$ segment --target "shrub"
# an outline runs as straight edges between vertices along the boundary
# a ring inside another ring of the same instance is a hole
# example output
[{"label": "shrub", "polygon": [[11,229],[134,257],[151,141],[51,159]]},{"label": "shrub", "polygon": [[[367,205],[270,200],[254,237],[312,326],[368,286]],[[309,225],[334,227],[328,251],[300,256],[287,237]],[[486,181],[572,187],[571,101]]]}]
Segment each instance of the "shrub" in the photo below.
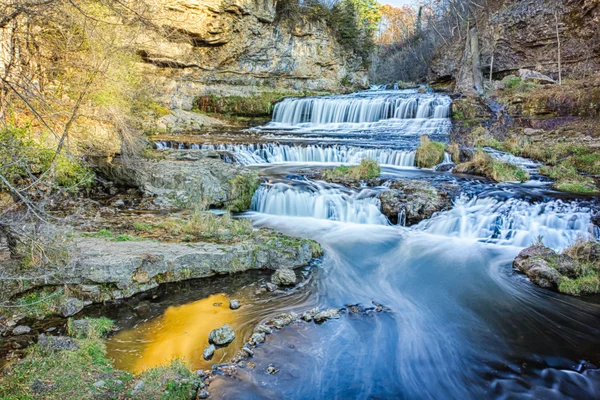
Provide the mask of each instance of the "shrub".
[{"label": "shrub", "polygon": [[417,166],[421,168],[431,168],[439,164],[443,161],[444,157],[444,150],[445,146],[443,143],[432,141],[430,140],[428,135],[422,135],[420,138],[420,145],[416,152],[415,158]]}]

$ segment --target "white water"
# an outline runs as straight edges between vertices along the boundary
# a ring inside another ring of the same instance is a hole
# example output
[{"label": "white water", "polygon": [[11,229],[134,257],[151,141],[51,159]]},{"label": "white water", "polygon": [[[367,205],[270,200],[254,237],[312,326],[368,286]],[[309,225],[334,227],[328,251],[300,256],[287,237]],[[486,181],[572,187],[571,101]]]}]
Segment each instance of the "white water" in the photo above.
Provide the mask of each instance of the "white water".
[{"label": "white water", "polygon": [[385,225],[389,224],[386,217],[381,213],[379,200],[373,197],[364,197],[372,191],[366,189],[356,194],[345,193],[337,189],[324,187],[319,188],[315,191],[301,190],[293,186],[282,183],[277,183],[270,186],[261,186],[253,196],[251,209],[261,213],[277,215],[308,217],[363,224],[374,224]]},{"label": "white water", "polygon": [[336,96],[320,98],[288,98],[277,104],[274,109],[273,116],[273,122],[285,124],[292,126],[305,123],[320,125],[339,123],[354,123],[375,122],[387,119],[412,119],[447,118],[449,114],[450,100],[445,96],[436,96],[408,97],[389,95],[380,95],[367,97],[347,96]]},{"label": "white water", "polygon": [[533,244],[540,236],[545,245],[557,250],[567,247],[580,237],[588,238],[594,235],[591,220],[590,210],[572,203],[566,203],[559,200],[537,204],[533,204],[517,199],[510,199],[503,201],[487,198],[482,199],[476,198],[469,199],[462,197],[455,201],[454,207],[448,211],[439,213],[430,219],[420,223],[416,228],[436,235],[470,239],[475,239],[522,247],[526,247]]}]

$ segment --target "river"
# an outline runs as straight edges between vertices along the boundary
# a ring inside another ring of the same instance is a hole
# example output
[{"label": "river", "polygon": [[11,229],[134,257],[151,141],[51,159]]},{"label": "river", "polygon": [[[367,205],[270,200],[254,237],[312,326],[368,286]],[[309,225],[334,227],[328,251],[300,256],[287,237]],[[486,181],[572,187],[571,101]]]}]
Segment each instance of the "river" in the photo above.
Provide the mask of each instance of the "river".
[{"label": "river", "polygon": [[[518,252],[540,238],[548,246],[560,251],[578,238],[599,235],[590,218],[599,209],[595,198],[579,198],[553,191],[535,172],[536,163],[515,158],[533,173],[530,182],[496,184],[480,178],[415,168],[414,153],[422,133],[447,143],[450,130],[450,98],[444,95],[406,90],[372,90],[346,95],[284,100],[276,105],[272,122],[252,130],[262,138],[258,143],[188,145],[159,142],[156,147],[215,148],[231,152],[236,161],[253,167],[265,178],[245,216],[252,219],[256,226],[267,226],[291,235],[311,238],[321,243],[325,251],[323,258],[302,272],[307,277],[302,286],[275,297],[255,294],[255,281],[269,278],[259,274],[247,280],[186,288],[151,299],[153,312],[143,318],[125,312],[116,323],[127,328],[108,341],[109,354],[116,358],[116,366],[135,370],[159,364],[174,356],[187,356],[192,367],[203,368],[226,360],[232,353],[222,352],[209,364],[200,359],[207,328],[228,321],[238,331],[237,349],[256,324],[279,313],[358,304],[365,307],[382,304],[387,311],[378,313],[342,313],[340,318],[320,324],[299,324],[284,328],[255,349],[254,368],[240,368],[235,377],[219,377],[209,387],[214,398],[235,399],[522,399],[597,399],[600,392],[600,372],[593,366],[600,364],[600,301],[598,297],[576,298],[539,288],[511,267]],[[387,187],[350,188],[309,179],[301,171],[344,163],[357,163],[365,157],[379,160],[384,178],[423,179],[437,185],[450,182],[461,188],[450,209],[411,227],[391,224],[380,211],[376,195]],[[244,300],[238,315],[221,305],[233,296]],[[270,376],[264,369],[271,363],[280,371]],[[509,156],[489,150],[497,158]]]}]

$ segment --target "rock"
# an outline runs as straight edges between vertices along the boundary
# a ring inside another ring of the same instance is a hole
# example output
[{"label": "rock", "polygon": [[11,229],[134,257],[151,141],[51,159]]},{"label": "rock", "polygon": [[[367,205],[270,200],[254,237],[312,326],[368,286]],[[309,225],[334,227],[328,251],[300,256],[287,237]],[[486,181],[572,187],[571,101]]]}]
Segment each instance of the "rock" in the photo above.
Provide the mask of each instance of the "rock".
[{"label": "rock", "polygon": [[424,86],[419,86],[417,90],[418,93],[425,93],[427,92],[427,88]]},{"label": "rock", "polygon": [[112,203],[111,202],[111,206],[115,208],[121,208],[125,207],[125,202],[121,199],[120,199],[116,201]]},{"label": "rock", "polygon": [[434,167],[434,170],[440,172],[447,172],[452,170],[455,165],[456,164],[451,163],[448,163],[444,164],[440,164]]},{"label": "rock", "polygon": [[543,130],[539,129],[526,128],[523,130],[523,134],[527,136],[533,136],[543,134],[544,132]]},{"label": "rock", "polygon": [[210,392],[203,388],[199,390],[197,395],[197,399],[206,399],[210,397]]},{"label": "rock", "polygon": [[142,379],[135,384],[135,385],[132,391],[131,392],[132,395],[134,395],[140,392],[144,389],[145,385],[145,383]]},{"label": "rock", "polygon": [[534,260],[531,267],[528,271],[527,275],[531,281],[541,287],[551,289],[556,289],[559,285],[562,278],[560,274],[556,269],[549,267],[545,261],[541,260]]},{"label": "rock", "polygon": [[150,304],[147,302],[143,302],[134,307],[134,312],[137,316],[142,317],[148,314],[150,310]]},{"label": "rock", "polygon": [[254,353],[249,347],[245,345],[242,349],[242,350],[248,357],[252,357],[254,354]]},{"label": "rock", "polygon": [[211,360],[213,357],[216,349],[214,345],[212,344],[211,344],[205,348],[203,352],[203,356],[204,360]]},{"label": "rock", "polygon": [[315,314],[313,318],[316,323],[320,323],[325,321],[329,319],[335,319],[339,318],[339,310],[337,309],[332,308],[327,310],[321,311]]},{"label": "rock", "polygon": [[38,346],[47,350],[54,351],[73,351],[79,349],[79,345],[76,341],[69,337],[63,336],[47,336],[41,333],[38,337]]},{"label": "rock", "polygon": [[96,381],[93,385],[93,386],[97,388],[101,388],[105,386],[105,381],[101,380]]},{"label": "rock", "polygon": [[279,286],[293,286],[296,282],[296,277],[295,273],[292,269],[286,268],[276,270],[271,277],[271,282]]},{"label": "rock", "polygon": [[[551,249],[539,244],[523,249],[513,261],[513,265],[522,272],[526,274],[532,282],[542,287],[552,289],[557,289],[562,278],[561,274],[558,269],[570,274],[574,265],[570,264],[568,258],[555,252]],[[559,268],[554,268],[550,266],[549,260],[552,260],[552,265]]]},{"label": "rock", "polygon": [[255,334],[256,333],[272,334],[272,329],[267,326],[263,324],[259,325],[254,329]]},{"label": "rock", "polygon": [[88,337],[92,328],[89,320],[82,319],[80,320],[72,320],[69,335],[76,337]]},{"label": "rock", "polygon": [[428,218],[434,213],[442,210],[450,205],[450,200],[447,194],[435,188],[429,183],[424,181],[408,180],[402,181],[394,181],[390,186],[390,190],[384,191],[378,196],[381,203],[381,211],[393,224],[404,224],[407,226],[413,225],[424,219]]},{"label": "rock", "polygon": [[265,342],[266,333],[254,333],[251,337],[250,342],[252,345],[256,345],[256,344]]},{"label": "rock", "polygon": [[266,286],[267,291],[272,292],[276,292],[274,291],[278,290],[278,286],[272,283],[268,282],[267,281]]},{"label": "rock", "polygon": [[519,69],[518,74],[521,79],[526,82],[530,82],[542,85],[553,84],[557,83],[553,79],[536,71],[525,69]]},{"label": "rock", "polygon": [[20,326],[17,326],[12,330],[12,334],[15,335],[20,335],[27,334],[31,332],[31,328],[27,326],[22,325],[18,325]]},{"label": "rock", "polygon": [[190,111],[186,111],[182,109],[173,109],[170,114],[162,117],[157,121],[157,127],[160,131],[175,132],[173,133],[183,132],[198,131],[203,129],[224,126],[224,122],[216,118]]},{"label": "rock", "polygon": [[48,384],[36,379],[30,387],[31,392],[35,394],[42,394],[42,393],[50,391],[54,389],[54,385],[52,384]]},{"label": "rock", "polygon": [[62,307],[61,308],[61,312],[64,317],[69,317],[74,315],[81,311],[86,305],[92,302],[85,302],[79,299],[71,297],[67,297]]},{"label": "rock", "polygon": [[239,300],[230,300],[229,306],[231,310],[236,310],[240,308],[240,304]]},{"label": "rock", "polygon": [[209,335],[209,343],[219,346],[226,346],[234,340],[235,336],[235,331],[227,324],[225,324],[219,328],[212,330]]},{"label": "rock", "polygon": [[268,364],[270,365],[266,368],[266,372],[269,374],[275,374],[280,371],[279,370],[275,368],[276,367],[272,364]]}]

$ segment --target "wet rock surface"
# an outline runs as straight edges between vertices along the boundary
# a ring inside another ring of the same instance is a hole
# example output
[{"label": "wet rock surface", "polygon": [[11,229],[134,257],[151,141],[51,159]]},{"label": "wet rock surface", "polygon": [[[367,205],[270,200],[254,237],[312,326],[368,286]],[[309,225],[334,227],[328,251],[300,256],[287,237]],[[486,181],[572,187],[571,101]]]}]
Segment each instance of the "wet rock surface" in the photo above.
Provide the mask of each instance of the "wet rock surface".
[{"label": "wet rock surface", "polygon": [[40,334],[38,338],[38,346],[47,350],[54,351],[73,351],[79,349],[79,344],[73,339],[69,337],[63,336],[48,336],[44,334]]},{"label": "wet rock surface", "polygon": [[410,226],[430,217],[433,213],[443,210],[450,206],[450,198],[446,192],[436,188],[429,183],[424,181],[410,180],[393,181],[390,185],[390,190],[384,192],[379,195],[382,213],[387,216],[392,223]]},{"label": "wet rock surface", "polygon": [[271,278],[271,282],[276,285],[281,286],[293,286],[296,282],[296,276],[295,272],[291,269],[287,268],[283,268],[274,272]]},{"label": "wet rock surface", "polygon": [[227,324],[210,332],[209,337],[209,343],[213,344],[217,346],[223,346],[227,345],[233,341],[235,337],[235,333],[233,329]]}]

